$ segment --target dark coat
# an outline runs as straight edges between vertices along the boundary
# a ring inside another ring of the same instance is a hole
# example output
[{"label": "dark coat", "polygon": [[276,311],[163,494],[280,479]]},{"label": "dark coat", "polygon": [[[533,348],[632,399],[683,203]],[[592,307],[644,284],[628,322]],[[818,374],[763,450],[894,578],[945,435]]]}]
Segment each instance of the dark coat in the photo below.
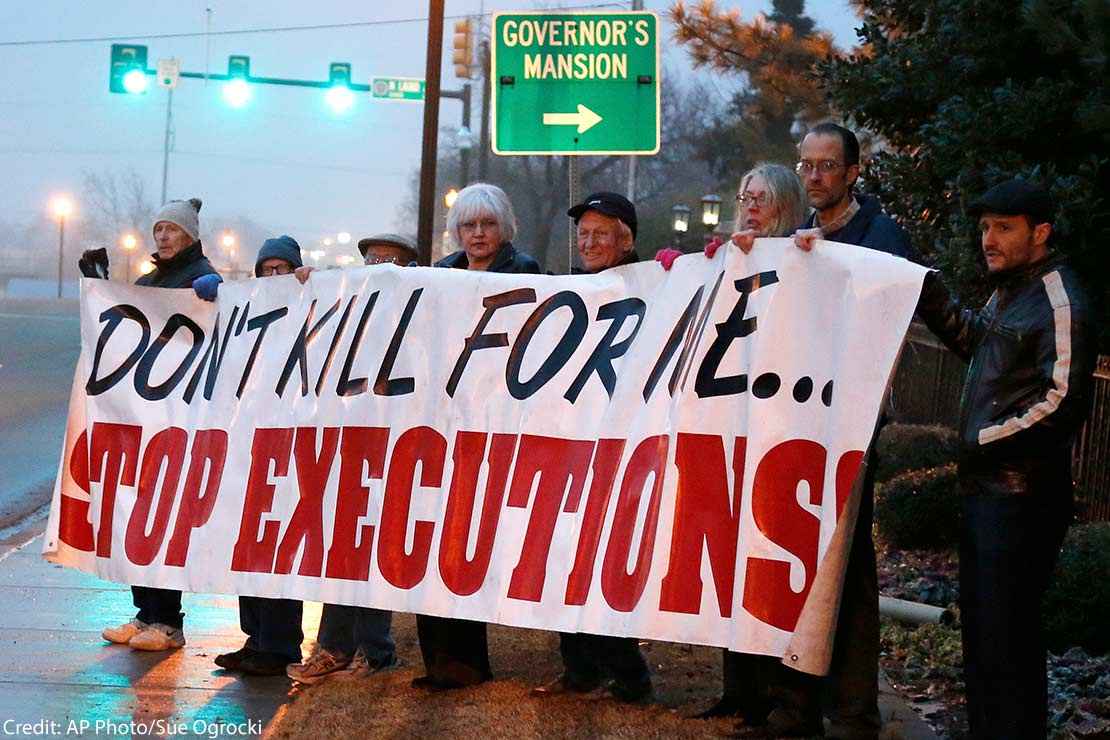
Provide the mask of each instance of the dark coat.
[{"label": "dark coat", "polygon": [[[500,273],[520,273],[537,274],[541,272],[538,262],[529,254],[519,251],[509,242],[503,242],[486,271]],[[435,263],[435,267],[444,267],[460,269],[467,269],[469,265],[465,250],[458,250]]]},{"label": "dark coat", "polygon": [[167,288],[190,288],[194,280],[202,276],[217,273],[203,253],[202,243],[198,240],[168,260],[161,260],[156,254],[151,257],[155,267],[152,272],[137,279],[134,285]]},{"label": "dark coat", "polygon": [[[823,238],[832,241],[865,247],[908,259],[920,263],[920,258],[912,246],[908,234],[891,218],[883,212],[878,200],[874,196],[856,194],[856,198],[860,205],[859,210],[847,224],[837,231],[824,234]],[[816,212],[809,215],[802,227],[807,229],[816,227]]]}]

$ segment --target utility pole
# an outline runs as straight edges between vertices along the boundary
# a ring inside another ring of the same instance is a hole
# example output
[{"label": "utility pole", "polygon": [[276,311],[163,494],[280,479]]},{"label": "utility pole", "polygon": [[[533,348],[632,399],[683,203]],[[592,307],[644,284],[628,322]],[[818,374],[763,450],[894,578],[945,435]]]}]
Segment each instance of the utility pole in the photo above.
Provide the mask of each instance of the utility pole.
[{"label": "utility pole", "polygon": [[[626,195],[629,201],[635,203],[636,174],[637,164],[637,155],[629,155],[628,162],[627,190]],[[643,0],[632,0],[631,5],[631,10],[636,11],[643,10]]]},{"label": "utility pole", "polygon": [[[457,99],[462,102],[462,108],[461,129],[465,129],[469,134],[471,118],[471,91],[472,87],[470,83],[464,83],[460,90],[441,90],[439,97]],[[470,151],[473,144],[469,142],[465,145],[460,145],[459,150],[462,181],[459,188],[464,187],[470,182],[469,173]]]},{"label": "utility pole", "polygon": [[478,180],[483,182],[487,181],[488,167],[488,158],[490,147],[489,131],[491,82],[490,77],[490,48],[488,40],[482,40],[479,45],[480,62],[482,70],[482,97],[479,153]]},{"label": "utility pole", "polygon": [[168,167],[169,154],[171,146],[171,140],[173,135],[172,126],[172,109],[173,87],[167,88],[167,99],[166,120],[164,138],[163,165],[161,188],[161,196],[160,205],[167,203],[167,189]]},{"label": "utility pole", "polygon": [[417,246],[420,265],[430,265],[435,209],[436,162],[438,138],[438,122],[441,74],[441,64],[443,33],[444,0],[429,0],[429,14],[425,82],[425,99],[423,125],[423,140],[419,195]]}]

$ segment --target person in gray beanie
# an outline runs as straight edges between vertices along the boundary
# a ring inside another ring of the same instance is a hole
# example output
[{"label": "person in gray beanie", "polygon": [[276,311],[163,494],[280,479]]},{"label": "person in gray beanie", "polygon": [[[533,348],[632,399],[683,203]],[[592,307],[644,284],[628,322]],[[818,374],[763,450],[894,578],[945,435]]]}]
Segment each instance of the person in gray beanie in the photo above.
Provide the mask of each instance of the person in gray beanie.
[{"label": "person in gray beanie", "polygon": [[[199,236],[199,212],[202,200],[194,198],[187,201],[169,201],[157,212],[152,226],[157,252],[151,256],[156,269],[134,281],[136,285],[167,288],[192,288],[202,299],[211,300],[215,298],[215,287],[222,279],[204,255]],[[161,651],[182,648],[185,643],[180,591],[143,586],[132,586],[133,602],[138,611],[134,618],[120,625],[104,629],[101,636],[108,642],[127,645],[136,650]],[[83,274],[90,277],[89,266],[101,265],[107,275],[107,256],[93,252],[83,255],[79,265]]]}]

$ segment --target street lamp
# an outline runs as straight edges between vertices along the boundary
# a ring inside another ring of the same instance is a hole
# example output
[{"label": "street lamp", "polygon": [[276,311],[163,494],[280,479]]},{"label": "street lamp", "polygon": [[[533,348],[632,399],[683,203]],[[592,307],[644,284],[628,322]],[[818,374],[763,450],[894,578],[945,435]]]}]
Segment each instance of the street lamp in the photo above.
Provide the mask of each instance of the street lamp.
[{"label": "street lamp", "polygon": [[59,229],[58,265],[57,282],[57,296],[60,300],[62,296],[62,279],[64,244],[64,233],[65,221],[72,214],[73,206],[71,199],[63,194],[52,198],[51,206],[54,216],[58,219]]},{"label": "street lamp", "polygon": [[452,208],[458,197],[458,190],[454,188],[450,188],[444,195],[444,204],[448,209]]},{"label": "street lamp", "polygon": [[149,260],[144,260],[139,266],[139,271],[142,275],[146,275],[151,273],[155,268],[153,262]]},{"label": "street lamp", "polygon": [[129,233],[122,236],[120,243],[126,254],[126,278],[129,282],[131,278],[131,253],[137,248],[138,240],[134,234]]},{"label": "street lamp", "polygon": [[680,203],[672,206],[672,230],[674,233],[675,243],[680,249],[685,235],[689,228],[689,221],[691,209]]},{"label": "street lamp", "polygon": [[234,234],[230,232],[224,232],[221,238],[221,242],[222,246],[226,249],[230,249],[234,247],[236,243],[236,239]]},{"label": "street lamp", "polygon": [[350,243],[352,239],[351,233],[347,232],[338,232],[336,239],[339,245],[346,245]]},{"label": "street lamp", "polygon": [[722,198],[715,194],[708,194],[703,196],[701,200],[702,208],[702,223],[710,233],[719,223]]}]

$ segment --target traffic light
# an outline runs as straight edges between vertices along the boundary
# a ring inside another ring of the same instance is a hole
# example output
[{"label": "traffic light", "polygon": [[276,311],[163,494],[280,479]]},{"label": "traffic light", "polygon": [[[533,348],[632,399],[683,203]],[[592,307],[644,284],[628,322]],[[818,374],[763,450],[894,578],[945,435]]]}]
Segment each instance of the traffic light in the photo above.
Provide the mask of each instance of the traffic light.
[{"label": "traffic light", "polygon": [[225,83],[222,93],[224,99],[231,107],[240,108],[247,104],[252,96],[249,82],[250,70],[250,60],[248,56],[234,55],[229,57],[228,68],[228,74],[229,80]]},{"label": "traffic light", "polygon": [[471,61],[473,57],[473,45],[474,29],[470,18],[455,21],[453,43],[453,53],[452,60],[455,67],[455,75],[460,78],[467,79],[471,78]]},{"label": "traffic light", "polygon": [[331,63],[329,70],[329,80],[330,86],[325,96],[325,100],[334,113],[339,114],[344,113],[351,108],[354,102],[354,95],[350,89],[351,73],[351,65],[347,63]]},{"label": "traffic light", "polygon": [[114,44],[111,47],[109,91],[113,93],[142,94],[146,92],[148,85],[146,70],[147,56],[147,46]]}]

